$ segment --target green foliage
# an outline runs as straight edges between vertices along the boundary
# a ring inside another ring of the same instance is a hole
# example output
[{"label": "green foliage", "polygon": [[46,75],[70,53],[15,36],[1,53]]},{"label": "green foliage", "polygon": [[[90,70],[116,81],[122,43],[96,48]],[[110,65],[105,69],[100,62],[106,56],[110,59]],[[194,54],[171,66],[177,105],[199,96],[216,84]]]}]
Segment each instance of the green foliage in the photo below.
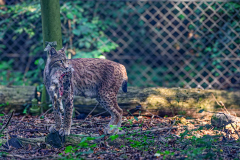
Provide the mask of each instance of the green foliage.
[{"label": "green foliage", "polygon": [[219,146],[218,145],[214,145],[218,142],[219,142],[219,138],[223,135],[216,135],[212,136],[208,135],[204,135],[201,137],[195,137],[197,136],[193,135],[193,131],[199,131],[203,129],[203,127],[199,127],[198,129],[188,130],[187,129],[182,133],[180,134],[181,138],[179,139],[177,143],[181,144],[184,146],[183,149],[180,149],[181,155],[187,155],[187,159],[195,159],[197,156],[199,160],[200,159],[211,159],[216,158],[217,153],[220,152]]},{"label": "green foliage", "polygon": [[[38,59],[37,59],[34,64],[38,67],[34,70],[31,70],[23,74],[22,72],[18,71],[16,71],[12,72],[12,69],[11,64],[14,63],[13,60],[7,61],[9,62],[2,61],[2,63],[0,62],[2,65],[2,67],[0,67],[0,71],[2,69],[5,71],[0,72],[0,80],[2,85],[6,85],[10,83],[11,82],[13,82],[14,85],[28,85],[32,84],[32,81],[38,81],[43,79],[38,77],[42,74],[42,70],[44,69],[44,63],[42,64],[37,64],[36,61],[39,61],[39,59],[43,60],[44,59],[40,58]],[[5,68],[7,69],[4,69]]]},{"label": "green foliage", "polygon": [[119,137],[119,135],[111,135],[109,138],[113,141]]},{"label": "green foliage", "polygon": [[[98,15],[93,15],[90,8],[94,8],[97,2],[85,2],[77,1],[75,2],[69,2],[63,3],[60,8],[62,17],[61,18],[62,22],[65,27],[63,27],[63,42],[68,44],[73,46],[76,53],[72,58],[99,58],[103,53],[108,52],[116,48],[118,45],[110,41],[104,33],[103,31],[110,26],[98,17]],[[69,44],[69,38],[70,36],[73,42],[72,44]],[[70,21],[70,26],[68,25]]]},{"label": "green foliage", "polygon": [[[38,1],[26,1],[20,4],[12,5],[5,6],[5,9],[1,10],[1,14],[6,18],[0,20],[0,40],[2,40],[5,34],[9,32],[13,32],[15,34],[12,38],[13,42],[19,35],[26,34],[28,41],[30,47],[28,55],[31,56],[35,55],[41,51],[42,51],[42,45],[41,41],[42,37],[37,33],[41,32],[41,25],[37,26],[35,25],[36,21],[40,18],[40,5]],[[44,68],[44,64],[39,65],[35,63],[34,64],[37,69],[35,70],[30,70],[24,73],[21,71],[15,71],[18,69],[13,69],[14,58],[13,59],[5,60],[0,62],[0,72],[0,81],[2,85],[6,85],[10,82],[15,85],[28,85],[32,84],[32,81],[39,81],[42,74],[40,71]],[[0,49],[4,50],[5,46],[1,45]],[[34,41],[38,41],[41,43],[34,43]],[[39,59],[34,60],[39,62]],[[26,24],[26,17],[28,22]],[[17,21],[19,23],[14,23]]]},{"label": "green foliage", "polygon": [[[126,159],[128,158],[124,152],[128,150],[129,151],[136,152],[140,153],[140,156],[146,158],[144,155],[145,153],[152,154],[157,158],[162,159],[184,159],[188,160],[197,159],[218,159],[220,155],[221,157],[223,152],[222,147],[225,142],[220,141],[223,135],[216,135],[212,136],[210,135],[196,136],[195,131],[205,130],[206,126],[201,126],[198,128],[189,131],[186,127],[184,132],[180,134],[180,137],[171,135],[169,136],[165,136],[165,133],[161,133],[143,132],[139,130],[134,129],[132,125],[134,120],[129,119],[126,123],[130,124],[130,127],[123,127],[118,129],[126,131],[126,134],[120,135],[112,135],[107,139],[103,138],[106,137],[103,135],[97,138],[95,137],[86,137],[82,138],[81,142],[76,146],[67,146],[64,151],[65,152],[60,154],[62,158],[67,159],[76,159],[85,158],[89,154],[93,153],[98,155],[106,152],[93,152],[94,149],[98,150],[103,142],[98,143],[94,140],[100,139],[106,141],[110,140],[114,141],[118,138],[122,139],[124,144],[118,145],[119,141],[116,141],[116,143],[112,143],[113,147],[120,146],[119,154]],[[106,147],[110,150],[106,151],[110,154],[117,153],[110,147]],[[112,124],[111,128],[116,128],[116,126]],[[141,124],[144,125],[144,119]],[[164,137],[160,138],[163,135]]]},{"label": "green foliage", "polygon": [[[231,76],[237,73],[237,67],[230,67],[230,72],[225,73],[226,69],[229,65],[229,60],[221,60],[226,56],[232,55],[230,52],[236,52],[232,49],[237,48],[232,42],[239,45],[240,41],[236,33],[239,33],[238,23],[240,19],[238,12],[239,8],[239,2],[213,2],[215,3],[209,2],[203,3],[198,7],[198,4],[190,3],[187,10],[195,12],[194,14],[189,14],[181,11],[185,10],[185,5],[181,3],[178,4],[178,8],[172,10],[176,13],[182,13],[173,18],[175,22],[182,24],[178,26],[188,27],[181,32],[185,36],[176,37],[176,44],[170,42],[177,50],[184,49],[183,53],[174,52],[177,56],[184,58],[186,62],[180,58],[176,60],[175,64],[171,68],[169,62],[167,66],[163,63],[158,66],[155,59],[150,59],[154,65],[142,63],[146,57],[140,57],[131,65],[129,70],[135,74],[129,74],[129,80],[137,86],[153,87],[154,86],[183,87],[187,84],[189,84],[192,79],[196,80],[199,75],[197,73],[206,69],[210,72],[205,74],[211,74],[218,79],[223,73]],[[155,29],[160,35],[169,29],[156,25]],[[166,51],[173,50],[165,48],[167,49],[161,51],[162,55],[171,56],[171,54]],[[146,39],[143,43],[145,47],[154,43]],[[211,83],[214,80],[210,77],[206,80]],[[135,75],[140,75],[145,74],[140,79]],[[191,85],[192,88],[197,87],[193,82]],[[201,87],[205,88],[208,86],[204,83]],[[183,72],[179,72],[179,68],[183,68]],[[190,77],[186,79],[185,74]],[[212,10],[206,8],[208,7],[214,9]],[[213,25],[207,24],[213,22]],[[184,37],[184,43],[181,42]],[[179,78],[184,78],[184,81],[183,81]],[[133,31],[140,33],[138,30]],[[235,55],[239,54],[238,50]],[[142,28],[140,24],[138,28]],[[152,54],[151,57],[156,56]],[[219,17],[223,17],[220,20]],[[169,26],[173,28],[173,25]],[[176,71],[179,74],[175,74]]]},{"label": "green foliage", "polygon": [[153,139],[148,137],[147,135],[138,133],[133,133],[132,136],[136,136],[139,138],[136,140],[132,139],[127,137],[126,140],[128,140],[128,143],[129,141],[131,147],[136,148],[140,150],[147,151],[149,150],[149,146],[151,146],[155,145],[154,142],[154,140]]},{"label": "green foliage", "polygon": [[[200,12],[195,13],[200,16],[200,19],[195,21],[189,25],[189,30],[191,30],[193,34],[190,38],[190,43],[184,47],[189,48],[192,55],[196,56],[195,60],[200,65],[196,69],[199,73],[204,67],[208,67],[208,69],[215,77],[219,77],[220,75],[219,73],[225,70],[225,65],[229,62],[220,60],[225,56],[229,54],[230,50],[224,48],[225,45],[228,45],[230,49],[233,44],[231,41],[238,43],[236,37],[237,28],[235,28],[240,18],[239,16],[235,16],[239,6],[237,2],[222,3],[222,2],[211,3],[213,4],[208,3],[211,8],[215,11],[217,15],[224,18],[217,23],[218,27],[211,26],[210,28],[204,26],[204,24],[208,27],[207,21],[208,23],[208,17]],[[212,16],[212,20],[217,21],[218,19],[216,15]],[[237,69],[233,67],[232,74],[237,73]],[[192,66],[195,62],[189,64],[190,68],[195,68]],[[221,9],[218,9],[221,4],[225,10]],[[200,40],[199,34],[204,36]],[[187,71],[191,73],[190,74],[195,72],[195,70],[191,71]],[[205,8],[206,6],[204,3],[201,7]],[[206,13],[210,12],[210,10],[207,10]],[[183,18],[183,20],[187,20],[187,18]],[[231,17],[235,17],[232,20]],[[211,40],[211,42],[207,41]]]},{"label": "green foliage", "polygon": [[[188,83],[197,76],[196,70],[201,71],[204,67],[208,66],[207,70],[215,76],[206,80],[212,82],[214,78],[218,78],[224,70],[224,66],[229,66],[228,62],[218,59],[224,55],[229,56],[229,50],[224,48],[224,44],[228,46],[233,51],[235,46],[231,42],[240,43],[239,39],[236,34],[240,31],[237,25],[240,19],[236,12],[239,10],[239,3],[235,2],[218,2],[214,3],[206,2],[196,8],[192,5],[188,7],[195,13],[190,16],[182,12],[173,18],[179,22],[187,25],[188,32],[193,34],[191,38],[186,35],[187,43],[181,44],[186,52],[184,56],[189,59],[194,56],[194,60],[187,63],[179,63],[178,67],[183,67],[185,73],[179,72],[179,75],[173,74],[172,71],[178,71],[178,68],[173,68],[160,64],[154,67],[150,65],[141,63],[146,59],[145,55],[137,57],[129,68],[129,81],[136,86],[142,86],[149,87],[158,85],[172,87],[177,84],[181,87]],[[60,1],[61,18],[63,43],[68,45],[73,51],[68,50],[68,54],[73,52],[73,58],[105,58],[104,53],[112,51],[119,46],[115,43],[118,37],[114,37],[110,40],[105,32],[109,27],[114,30],[120,25],[124,24],[123,20],[128,20],[129,25],[123,25],[125,31],[129,33],[133,37],[145,37],[149,32],[146,26],[146,22],[139,18],[140,15],[150,8],[150,3],[144,3],[144,5],[136,5],[134,10],[124,2],[106,2],[115,10],[104,10],[99,6],[100,2],[96,1]],[[0,12],[2,18],[0,21],[0,40],[4,40],[4,36],[13,32],[12,41],[16,40],[20,35],[26,35],[26,39],[29,52],[20,54],[29,55],[33,57],[33,62],[30,70],[23,71],[13,68],[14,59],[6,58],[0,61],[0,83],[4,85],[11,83],[17,85],[39,85],[42,80],[42,72],[44,64],[40,65],[38,64],[42,50],[41,18],[40,5],[38,0],[27,0],[18,4],[6,6]],[[151,46],[154,41],[147,37],[147,38],[136,39],[145,46]],[[207,27],[207,22],[211,19],[216,22],[217,27]],[[176,9],[173,10],[177,13],[185,7],[181,2]],[[162,34],[165,30],[157,25],[153,25],[156,26],[155,31]],[[189,79],[186,78],[186,82],[180,82],[179,77],[184,78],[186,73],[190,75]],[[237,67],[230,67],[231,74],[237,73]],[[7,46],[0,44],[0,51],[3,53]],[[131,24],[135,24],[134,32],[131,32]],[[144,72],[140,82],[137,75],[140,75]],[[219,16],[210,13],[211,10],[216,12]],[[130,42],[128,46],[134,46],[135,42]],[[187,22],[190,19],[195,19],[191,23]],[[191,87],[196,87],[196,84],[192,84]],[[224,4],[219,8],[218,4]],[[179,43],[174,45],[179,47]],[[155,55],[151,53],[150,57]],[[206,17],[207,14],[212,16]],[[221,20],[223,18],[226,23]],[[209,9],[204,8],[209,7]],[[226,17],[230,18],[224,19]],[[167,74],[166,76],[161,76]]]},{"label": "green foliage", "polygon": [[9,105],[9,102],[5,102],[7,103],[0,104],[0,108],[1,107]]},{"label": "green foliage", "polygon": [[[2,20],[0,24],[1,25],[0,30],[0,39],[2,39],[4,35],[8,30],[9,28],[13,29],[14,33],[16,33],[16,36],[24,32],[28,34],[31,39],[35,34],[35,27],[34,22],[36,22],[36,19],[40,17],[40,4],[38,1],[34,1],[30,3],[28,2],[30,1],[25,1],[25,3],[18,4],[14,5],[4,6],[7,8],[5,9],[0,11],[0,13],[8,18]],[[23,19],[23,16],[27,16],[28,22],[27,24]],[[14,21],[18,21],[18,23],[13,24]],[[15,38],[17,37],[13,37],[13,39]]]},{"label": "green foliage", "polygon": [[[63,43],[75,52],[73,58],[105,58],[103,54],[109,52],[117,47],[117,44],[108,39],[104,32],[109,26],[114,24],[107,20],[107,21],[100,19],[98,15],[93,15],[91,11],[96,4],[96,2],[91,1],[81,2],[83,1],[65,2],[61,1],[60,7],[63,38]],[[41,54],[43,50],[42,45],[42,37],[41,30],[42,26],[41,21],[41,10],[39,1],[36,0],[32,1],[28,0],[15,5],[4,6],[6,9],[1,10],[0,13],[4,18],[0,20],[0,40],[2,40],[8,31],[13,31],[15,35],[12,39],[14,41],[19,35],[26,34],[28,46],[30,46],[28,55],[33,56]],[[12,64],[14,63],[13,59],[1,61],[0,64],[0,80],[1,84],[6,85],[11,82],[16,85],[29,85],[36,81],[36,85],[40,84],[42,80],[42,72],[45,66],[43,58],[38,58],[33,61],[36,69],[30,70],[23,74],[23,71],[15,71],[11,73],[14,70]],[[4,50],[5,46],[0,44],[0,50]],[[13,23],[17,21],[19,23]]]},{"label": "green foliage", "polygon": [[170,156],[173,156],[174,154],[175,153],[168,150],[167,150],[163,152],[159,151],[156,152],[155,156],[160,157],[158,156],[163,155],[163,159],[170,158]]},{"label": "green foliage", "polygon": [[[95,140],[100,139],[104,137],[104,134],[103,136],[97,137],[86,137],[82,138],[80,143],[76,146],[71,146],[71,145],[66,147],[64,151],[64,153],[60,153],[59,155],[63,157],[65,159],[80,159],[78,158],[82,159],[81,155],[87,155],[93,153],[93,149],[97,147],[97,143],[89,143]],[[80,149],[87,149],[84,152],[80,151]]]},{"label": "green foliage", "polygon": [[24,107],[23,114],[28,114],[28,111],[31,106],[31,104],[27,103],[23,105]]},{"label": "green foliage", "polygon": [[[189,139],[185,143],[189,145],[190,146],[186,148],[188,149],[183,150],[182,153],[187,155],[189,160],[190,159],[192,158],[199,157],[201,159],[209,158],[211,159],[215,157],[217,155],[213,151],[217,149],[215,145],[214,147],[213,143],[217,141],[217,139],[213,137],[208,135],[206,135],[202,136],[204,137],[198,138],[194,136],[193,136]],[[203,151],[204,152],[207,151],[207,154],[203,155]]]}]

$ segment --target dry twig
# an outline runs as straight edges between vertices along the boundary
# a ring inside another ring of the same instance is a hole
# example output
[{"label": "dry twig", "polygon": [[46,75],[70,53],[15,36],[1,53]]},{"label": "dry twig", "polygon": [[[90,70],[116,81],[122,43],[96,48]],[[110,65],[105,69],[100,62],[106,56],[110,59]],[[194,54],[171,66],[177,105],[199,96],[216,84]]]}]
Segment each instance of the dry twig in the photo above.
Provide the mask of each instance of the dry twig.
[{"label": "dry twig", "polygon": [[168,135],[169,134],[173,127],[176,121],[176,119],[174,119],[174,121],[172,125],[171,124],[169,131],[165,134]]},{"label": "dry twig", "polygon": [[12,111],[12,112],[5,126],[1,129],[0,134],[2,134],[2,133],[9,124],[11,120],[11,118],[12,118],[15,111]]},{"label": "dry twig", "polygon": [[215,96],[212,94],[212,95],[214,99],[218,105],[224,108],[224,110],[227,114],[231,115],[226,108],[222,101],[220,101],[218,102]]}]

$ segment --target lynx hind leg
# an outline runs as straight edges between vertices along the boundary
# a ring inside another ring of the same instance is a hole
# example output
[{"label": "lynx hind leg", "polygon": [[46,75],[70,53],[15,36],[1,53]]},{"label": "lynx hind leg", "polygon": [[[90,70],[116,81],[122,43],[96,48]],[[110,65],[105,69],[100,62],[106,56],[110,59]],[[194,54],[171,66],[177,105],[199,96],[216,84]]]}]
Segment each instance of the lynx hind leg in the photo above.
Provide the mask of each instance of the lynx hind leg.
[{"label": "lynx hind leg", "polygon": [[[111,134],[118,133],[119,130],[118,127],[121,127],[122,117],[123,112],[121,108],[118,106],[117,101],[116,93],[110,92],[106,93],[104,93],[100,95],[99,96],[98,101],[102,107],[104,107],[111,115],[111,119],[108,125],[104,130],[105,134]],[[112,128],[111,127],[110,125],[116,125],[116,127]]]}]

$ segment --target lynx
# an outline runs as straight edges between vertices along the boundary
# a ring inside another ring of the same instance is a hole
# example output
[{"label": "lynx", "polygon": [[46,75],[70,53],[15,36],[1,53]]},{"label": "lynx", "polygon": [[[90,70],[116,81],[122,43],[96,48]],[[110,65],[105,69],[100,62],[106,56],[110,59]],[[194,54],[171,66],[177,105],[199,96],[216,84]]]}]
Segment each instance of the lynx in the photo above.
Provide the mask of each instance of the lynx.
[{"label": "lynx", "polygon": [[[109,60],[93,58],[89,58],[67,59],[64,48],[63,48],[58,51],[56,51],[54,47],[49,48],[49,52],[46,65],[44,71],[44,82],[48,93],[52,102],[54,111],[55,126],[50,127],[50,132],[58,131],[62,135],[69,135],[72,121],[73,101],[73,95],[83,96],[92,98],[96,98],[99,104],[107,110],[111,115],[111,119],[108,125],[104,130],[105,134],[110,134],[117,133],[118,129],[121,125],[123,110],[118,106],[117,99],[117,94],[120,88],[121,88],[123,92],[127,92],[127,83],[128,79],[126,70],[124,66],[118,63]],[[64,110],[64,119],[62,124],[61,114]],[[117,127],[113,129],[110,129],[110,125],[116,125]]]}]

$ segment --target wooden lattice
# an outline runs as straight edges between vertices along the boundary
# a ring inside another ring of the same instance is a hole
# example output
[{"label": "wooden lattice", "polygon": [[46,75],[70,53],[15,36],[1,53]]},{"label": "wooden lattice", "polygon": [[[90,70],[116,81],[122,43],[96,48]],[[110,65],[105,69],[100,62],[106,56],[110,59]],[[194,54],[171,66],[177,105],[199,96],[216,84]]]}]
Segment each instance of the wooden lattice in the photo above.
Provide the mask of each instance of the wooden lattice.
[{"label": "wooden lattice", "polygon": [[[109,39],[119,45],[117,49],[105,54],[108,59],[119,62],[125,65],[128,72],[130,85],[135,86],[152,86],[197,88],[203,88],[207,89],[212,88],[216,89],[239,88],[240,78],[240,40],[239,36],[240,32],[240,9],[233,6],[240,1],[234,1],[214,0],[210,1],[190,0],[146,1],[126,1],[128,0],[114,1],[98,0],[92,12],[104,20],[112,21],[114,25],[110,26],[105,32]],[[29,51],[33,44],[28,44],[28,39],[23,35],[16,37],[10,28],[4,35],[4,39],[0,41],[0,45],[6,45],[5,49],[1,51],[0,59],[15,58],[15,69],[21,67],[26,68],[26,60],[30,66]],[[41,28],[35,30],[41,35]],[[35,23],[41,23],[41,19],[37,19]],[[39,40],[37,43],[43,43]]]}]

